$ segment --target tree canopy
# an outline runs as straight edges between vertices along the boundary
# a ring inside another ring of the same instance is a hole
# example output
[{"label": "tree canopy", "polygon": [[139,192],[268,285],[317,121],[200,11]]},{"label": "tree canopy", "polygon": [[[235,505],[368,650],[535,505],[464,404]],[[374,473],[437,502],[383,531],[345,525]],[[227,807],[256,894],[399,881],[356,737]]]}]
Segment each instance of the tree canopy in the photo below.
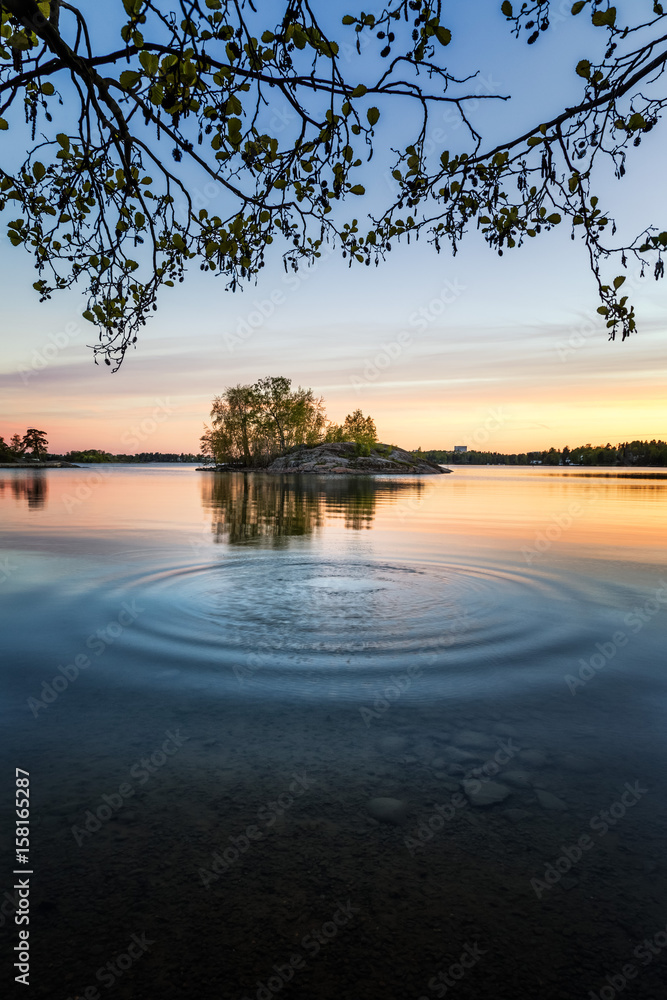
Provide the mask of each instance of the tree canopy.
[{"label": "tree canopy", "polygon": [[309,446],[335,441],[350,441],[366,449],[366,454],[377,440],[375,424],[371,416],[365,417],[360,409],[348,414],[343,425],[338,425],[326,418],[323,399],[315,396],[312,389],[292,388],[291,380],[280,375],[263,378],[252,384],[227,387],[224,393],[214,398],[211,411],[212,427],[206,427],[201,440],[202,454],[221,463],[234,463],[250,467],[266,465],[275,457],[293,448],[304,445]]},{"label": "tree canopy", "polygon": [[303,444],[312,445],[322,440],[326,423],[322,399],[314,396],[312,389],[292,388],[290,379],[275,376],[263,378],[253,384],[229,386],[223,394],[214,398],[211,412],[212,428],[206,428],[201,440],[202,453],[220,462],[237,462],[247,466],[265,465],[274,457],[292,447]]},{"label": "tree canopy", "polygon": [[0,436],[0,460],[4,462],[14,462],[22,459],[27,451],[32,452],[32,457],[36,460],[40,460],[46,457],[48,453],[48,442],[44,431],[33,428],[28,428],[24,436],[14,434],[8,443]]},{"label": "tree canopy", "polygon": [[[667,44],[663,5],[653,0],[634,0],[624,16],[607,0],[576,0],[570,15],[591,22],[600,34],[599,48],[572,64],[580,98],[498,142],[487,143],[475,123],[471,102],[507,100],[508,94],[481,94],[474,88],[475,66],[461,76],[448,70],[449,52],[464,42],[445,23],[441,1],[389,0],[374,13],[341,13],[301,0],[258,6],[251,0],[174,0],[171,11],[150,0],[127,0],[103,5],[104,33],[82,6],[58,0],[2,0],[0,7],[0,129],[5,131],[0,160],[0,210],[6,211],[9,241],[32,252],[39,274],[35,287],[43,301],[78,282],[88,295],[84,316],[99,329],[95,353],[116,369],[156,305],[161,288],[179,282],[192,264],[225,278],[229,289],[259,274],[271,243],[294,270],[320,256],[325,242],[336,243],[350,263],[378,264],[396,241],[422,235],[438,250],[448,243],[455,252],[469,227],[476,226],[499,255],[565,222],[584,243],[611,338],[633,332],[636,318],[618,273],[633,258],[662,278],[667,232],[651,226],[618,243],[611,213],[594,192],[606,160],[622,178],[628,155],[657,124],[667,99],[663,94]],[[498,4],[511,33],[534,46],[550,28],[551,0]],[[395,189],[379,207],[362,182],[374,151],[390,158]],[[443,148],[431,138],[431,111],[444,104],[458,117],[457,148]],[[380,119],[408,106],[413,136],[394,150],[377,129]],[[219,214],[192,199],[195,177],[222,188]],[[290,109],[287,126],[272,118],[278,100]],[[469,52],[479,26],[471,24]]]}]

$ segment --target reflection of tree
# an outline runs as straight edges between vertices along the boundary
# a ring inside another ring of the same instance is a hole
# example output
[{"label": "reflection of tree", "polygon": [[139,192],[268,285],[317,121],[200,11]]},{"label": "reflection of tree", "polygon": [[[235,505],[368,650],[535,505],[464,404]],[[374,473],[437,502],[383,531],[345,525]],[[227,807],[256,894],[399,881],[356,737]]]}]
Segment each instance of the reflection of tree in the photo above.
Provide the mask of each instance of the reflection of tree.
[{"label": "reflection of tree", "polygon": [[245,473],[212,473],[204,476],[202,483],[202,504],[212,515],[212,529],[216,541],[227,541],[234,544],[255,540],[274,546],[285,545],[287,537],[310,535],[324,523],[325,515],[343,518],[346,529],[358,530],[372,527],[378,499],[396,499],[407,491],[421,493],[425,485],[417,480],[409,483],[363,477],[317,478]]},{"label": "reflection of tree", "polygon": [[5,491],[11,492],[17,500],[26,502],[29,509],[37,509],[45,506],[48,495],[48,486],[46,477],[38,471],[34,471],[27,474],[0,479],[0,495],[4,495]]},{"label": "reflection of tree", "polygon": [[261,538],[266,544],[281,545],[285,537],[311,534],[322,522],[322,513],[319,498],[315,492],[294,489],[281,477],[235,473],[220,473],[205,476],[202,486],[202,504],[212,513],[212,528],[216,541],[226,540],[233,544]]}]

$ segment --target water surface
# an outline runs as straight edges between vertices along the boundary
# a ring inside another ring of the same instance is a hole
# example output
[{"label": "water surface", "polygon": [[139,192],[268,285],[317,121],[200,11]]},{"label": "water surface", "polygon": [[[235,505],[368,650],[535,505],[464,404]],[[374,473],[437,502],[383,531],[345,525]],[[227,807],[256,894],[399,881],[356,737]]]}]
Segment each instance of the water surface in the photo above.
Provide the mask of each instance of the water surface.
[{"label": "water surface", "polygon": [[[650,471],[461,467],[443,477],[308,477],[198,473],[190,466],[103,466],[71,470],[2,470],[0,590],[5,612],[2,710],[9,766],[30,769],[33,794],[33,987],[36,997],[81,997],[88,986],[123,997],[436,997],[544,997],[588,998],[619,986],[624,964],[637,967],[625,995],[655,1000],[662,995],[664,903],[667,480]],[[120,976],[113,957],[127,953],[134,934],[150,942]],[[378,821],[375,798],[399,800],[396,815]],[[11,882],[0,931],[12,945]],[[497,785],[503,800],[483,805],[478,797]]]}]

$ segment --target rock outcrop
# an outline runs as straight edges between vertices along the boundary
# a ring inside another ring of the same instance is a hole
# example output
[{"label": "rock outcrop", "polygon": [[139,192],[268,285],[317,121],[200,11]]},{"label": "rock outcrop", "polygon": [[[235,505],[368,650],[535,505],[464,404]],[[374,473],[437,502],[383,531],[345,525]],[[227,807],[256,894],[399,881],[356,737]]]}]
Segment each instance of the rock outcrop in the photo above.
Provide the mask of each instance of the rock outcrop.
[{"label": "rock outcrop", "polygon": [[340,443],[326,443],[311,447],[301,446],[274,460],[266,471],[273,473],[364,474],[393,474],[408,475],[441,474],[450,471],[424,459],[415,457],[410,453],[392,445],[376,444],[367,456],[358,455],[354,442],[342,442]]}]

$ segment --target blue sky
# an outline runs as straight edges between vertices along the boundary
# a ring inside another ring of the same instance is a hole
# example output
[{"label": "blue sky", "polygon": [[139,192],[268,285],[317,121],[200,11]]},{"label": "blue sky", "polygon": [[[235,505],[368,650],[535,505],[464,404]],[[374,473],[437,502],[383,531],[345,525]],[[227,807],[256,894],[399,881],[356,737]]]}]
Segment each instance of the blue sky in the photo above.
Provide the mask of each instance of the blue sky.
[{"label": "blue sky", "polygon": [[[27,253],[0,240],[3,294],[1,434],[6,438],[29,425],[46,429],[53,452],[90,446],[120,451],[194,451],[213,396],[228,386],[270,374],[284,375],[324,396],[330,417],[339,421],[357,405],[374,416],[381,438],[409,447],[451,447],[456,443],[481,444],[494,450],[521,450],[585,442],[667,436],[664,420],[667,331],[666,286],[628,271],[641,330],[626,343],[608,343],[584,249],[564,227],[498,259],[474,232],[455,258],[445,248],[439,256],[426,243],[398,244],[380,268],[352,267],[335,255],[287,280],[278,253],[243,293],[226,293],[222,280],[192,270],[183,285],[164,293],[157,313],[117,374],[92,363],[93,328],[80,318],[82,298],[75,292],[62,293],[41,306],[31,286],[35,276]],[[558,17],[559,3],[554,4],[553,29],[531,48],[512,38],[494,0],[444,5],[444,20],[455,36],[446,53],[453,71],[481,70],[471,87],[515,95],[511,103],[479,106],[473,113],[491,142],[546,119],[580,92],[574,66],[601,37],[580,18]],[[662,126],[646,136],[621,183],[606,175],[596,187],[603,203],[628,231],[667,222],[662,170],[665,148]],[[457,147],[462,132],[446,111],[433,120],[434,150]],[[399,142],[410,127],[410,113],[403,107],[380,121],[378,141]],[[372,204],[380,204],[390,190],[379,156],[366,182]],[[210,208],[220,197],[203,177],[192,177],[192,193]],[[358,66],[351,59],[349,72],[361,80],[375,65],[366,49]],[[343,15],[349,7],[336,3],[328,8]]]}]

